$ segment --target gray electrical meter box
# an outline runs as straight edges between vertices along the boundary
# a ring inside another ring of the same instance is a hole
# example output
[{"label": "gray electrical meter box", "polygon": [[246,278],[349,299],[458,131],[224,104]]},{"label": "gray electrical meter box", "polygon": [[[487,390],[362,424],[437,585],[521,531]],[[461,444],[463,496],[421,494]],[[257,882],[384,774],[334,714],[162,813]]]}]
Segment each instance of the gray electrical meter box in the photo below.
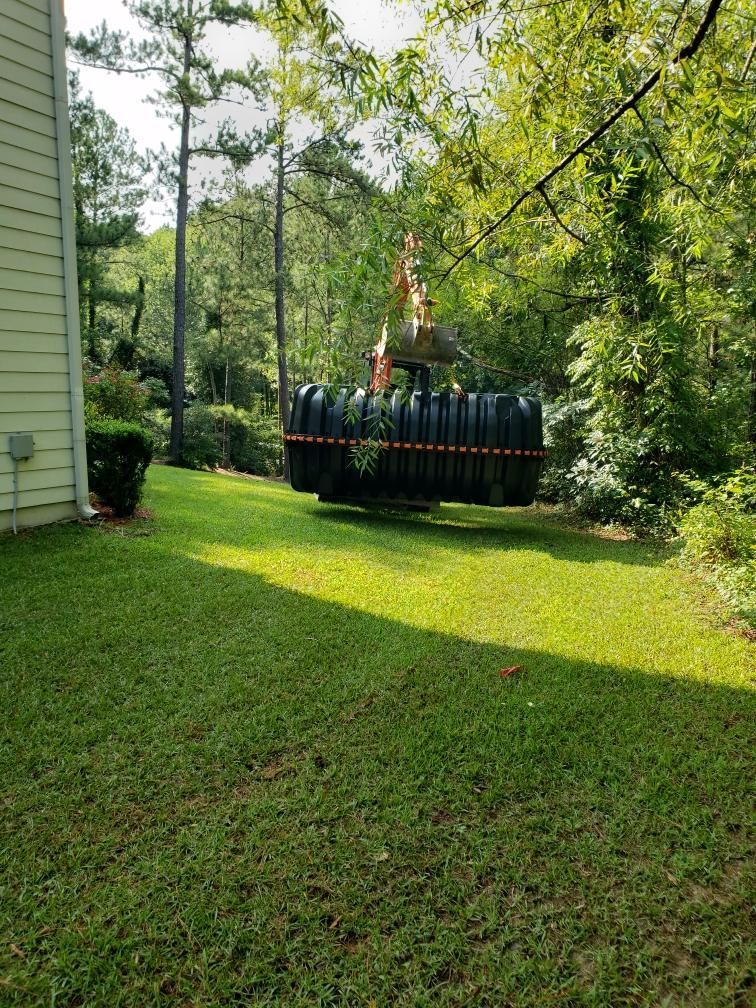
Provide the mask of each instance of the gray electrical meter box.
[{"label": "gray electrical meter box", "polygon": [[14,460],[24,460],[32,457],[34,453],[34,446],[33,435],[30,433],[14,433],[9,435],[9,449],[11,456]]}]

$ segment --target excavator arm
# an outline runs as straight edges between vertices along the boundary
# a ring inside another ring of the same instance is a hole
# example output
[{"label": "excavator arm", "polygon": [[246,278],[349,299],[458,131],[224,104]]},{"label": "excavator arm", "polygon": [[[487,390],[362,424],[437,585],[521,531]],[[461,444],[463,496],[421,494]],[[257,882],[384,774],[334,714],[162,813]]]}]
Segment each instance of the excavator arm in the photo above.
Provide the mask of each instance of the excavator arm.
[{"label": "excavator arm", "polygon": [[[438,346],[434,347],[434,326],[432,316],[432,306],[439,303],[428,296],[427,287],[421,276],[419,260],[423,242],[416,233],[408,233],[405,238],[404,250],[395,267],[392,279],[392,291],[396,297],[396,309],[401,318],[397,363],[410,365],[412,371],[429,368],[432,363],[451,364],[456,356],[456,331],[445,328]],[[381,336],[372,353],[370,393],[390,387],[394,359],[393,349],[389,349],[388,319],[384,318]],[[404,318],[408,304],[412,307],[409,321]]]}]

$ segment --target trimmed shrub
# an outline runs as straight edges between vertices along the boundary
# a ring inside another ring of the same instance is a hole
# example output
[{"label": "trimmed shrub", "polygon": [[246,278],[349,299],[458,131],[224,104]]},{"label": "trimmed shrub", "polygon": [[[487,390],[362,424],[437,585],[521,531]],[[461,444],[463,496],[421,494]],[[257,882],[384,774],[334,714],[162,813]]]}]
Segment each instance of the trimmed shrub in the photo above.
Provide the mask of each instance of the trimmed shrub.
[{"label": "trimmed shrub", "polygon": [[140,501],[147,468],[152,458],[153,442],[149,432],[137,424],[111,419],[91,420],[87,425],[86,433],[89,483],[91,489],[103,503],[111,507],[117,516],[122,517],[131,515]]}]

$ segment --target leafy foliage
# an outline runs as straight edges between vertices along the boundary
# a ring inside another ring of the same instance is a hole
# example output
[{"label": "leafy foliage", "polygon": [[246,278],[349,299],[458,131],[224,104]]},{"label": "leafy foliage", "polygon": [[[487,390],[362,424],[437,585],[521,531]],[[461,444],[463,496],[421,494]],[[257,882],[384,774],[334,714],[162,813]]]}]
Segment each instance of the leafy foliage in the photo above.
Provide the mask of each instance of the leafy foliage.
[{"label": "leafy foliage", "polygon": [[[568,500],[599,519],[670,525],[665,512],[676,507],[680,472],[712,476],[751,458],[756,402],[749,392],[756,353],[753,312],[749,224],[742,209],[753,189],[747,138],[754,116],[750,27],[737,13],[717,3],[619,4],[565,3],[515,6],[485,1],[468,5],[443,2],[427,6],[423,32],[388,59],[352,68],[355,93],[380,117],[386,149],[393,152],[402,183],[367,244],[380,250],[389,213],[407,213],[425,240],[430,275],[442,286],[439,319],[460,321],[460,339],[473,356],[521,375],[545,397],[553,416],[570,417],[569,436],[560,442],[545,485],[550,496]],[[347,313],[367,300],[363,290],[346,293]],[[379,268],[361,285],[380,290]]]},{"label": "leafy foliage", "polygon": [[149,400],[149,391],[140,385],[135,374],[126,372],[116,367],[107,367],[98,373],[86,377],[84,383],[85,411],[88,419],[111,419],[129,422],[141,422]]},{"label": "leafy foliage", "polygon": [[229,3],[219,0],[129,0],[127,6],[145,34],[138,41],[124,32],[110,31],[104,21],[89,37],[81,35],[70,41],[81,59],[90,65],[121,73],[156,75],[162,86],[154,98],[170,116],[174,116],[180,128],[180,140],[175,156],[176,215],[173,329],[171,428],[171,455],[175,462],[181,461],[185,391],[186,271],[186,236],[189,207],[189,166],[192,155],[229,158],[236,162],[255,148],[255,139],[238,135],[227,122],[221,124],[214,139],[200,141],[195,133],[199,112],[226,98],[239,89],[255,93],[257,85],[256,61],[250,56],[247,68],[219,68],[206,48],[208,32],[218,26],[240,28],[254,23],[257,14],[248,3]]},{"label": "leafy foliage", "polygon": [[[280,475],[282,468],[282,445],[276,417],[272,415],[236,409],[230,432],[230,456],[236,469],[244,472],[262,476]],[[213,412],[224,408],[217,406]]]},{"label": "leafy foliage", "polygon": [[731,609],[756,627],[756,476],[752,470],[740,470],[722,482],[705,490],[701,502],[685,513],[679,524],[679,532],[683,545],[681,556],[683,563],[700,572],[714,585]]},{"label": "leafy foliage", "polygon": [[186,409],[184,416],[184,438],[181,462],[185,466],[192,469],[212,468],[220,464],[222,457],[222,448],[217,434],[215,418],[209,407],[203,404],[196,404]]},{"label": "leafy foliage", "polygon": [[[362,354],[395,315],[390,274],[408,228],[424,239],[424,277],[440,302],[434,317],[458,328],[463,354],[452,372],[433,375],[441,388],[456,380],[466,389],[538,394],[544,401],[550,459],[543,482],[545,497],[568,502],[594,518],[664,531],[689,499],[689,480],[710,479],[752,462],[756,423],[756,337],[754,328],[752,224],[744,208],[752,202],[753,48],[748,19],[716,0],[596,4],[588,0],[542,4],[427,2],[418,34],[385,58],[347,38],[342,24],[326,5],[283,1],[262,4],[251,20],[273,40],[274,54],[265,67],[252,60],[242,80],[199,61],[183,82],[158,65],[175,107],[204,108],[221,85],[265,104],[269,122],[239,138],[230,120],[205,153],[228,156],[225,187],[189,214],[186,237],[186,405],[211,406],[221,463],[239,466],[247,436],[234,410],[285,426],[291,383],[314,380],[346,385],[355,392],[366,383]],[[166,384],[177,401],[171,330],[175,331],[173,233],[166,229],[119,254],[108,275],[126,290],[142,283],[138,333],[129,341],[103,340],[103,352]],[[375,115],[379,145],[392,160],[395,185],[378,186],[363,173],[350,125]],[[182,22],[143,4],[180,56]],[[356,466],[373,466],[385,431],[378,411],[370,443],[355,454]],[[111,305],[101,311],[114,330],[128,331],[135,307]],[[127,40],[102,32],[112,63],[126,72]],[[200,30],[224,8],[193,7]],[[251,186],[243,173],[252,162],[269,175]],[[194,71],[210,75],[191,92]],[[206,444],[197,457],[218,457]]]},{"label": "leafy foliage", "polygon": [[111,507],[117,516],[128,516],[132,514],[140,501],[148,465],[152,459],[153,445],[150,433],[138,424],[111,419],[94,419],[87,422],[86,431],[89,486],[101,501]]},{"label": "leafy foliage", "polygon": [[131,327],[138,329],[138,312],[143,294],[137,277],[127,286],[116,282],[108,267],[113,252],[136,244],[139,240],[139,212],[147,196],[146,177],[150,167],[149,160],[139,153],[127,130],[120,127],[110,115],[96,106],[92,97],[81,93],[78,75],[72,72],[69,76],[69,98],[79,294],[84,352],[92,365],[104,363],[103,338],[109,334],[107,318],[100,315],[102,305],[128,306],[132,310]]}]

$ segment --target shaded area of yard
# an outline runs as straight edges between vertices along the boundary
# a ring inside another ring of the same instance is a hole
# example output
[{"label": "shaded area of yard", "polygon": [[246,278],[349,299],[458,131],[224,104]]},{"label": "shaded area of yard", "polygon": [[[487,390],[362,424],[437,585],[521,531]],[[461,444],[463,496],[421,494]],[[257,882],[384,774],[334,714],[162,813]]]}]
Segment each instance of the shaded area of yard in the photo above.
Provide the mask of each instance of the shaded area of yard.
[{"label": "shaded area of yard", "polygon": [[[754,706],[748,644],[705,624],[680,578],[645,547],[564,530],[536,514],[448,507],[435,518],[372,515],[318,504],[277,485],[153,468],[147,502],[157,521],[108,531],[68,525],[0,539],[0,659],[3,708],[0,1003],[32,1005],[400,1005],[405,1006],[690,1005],[746,1007],[753,992],[747,970],[749,771]],[[502,680],[497,670],[517,663],[524,671]]]}]

